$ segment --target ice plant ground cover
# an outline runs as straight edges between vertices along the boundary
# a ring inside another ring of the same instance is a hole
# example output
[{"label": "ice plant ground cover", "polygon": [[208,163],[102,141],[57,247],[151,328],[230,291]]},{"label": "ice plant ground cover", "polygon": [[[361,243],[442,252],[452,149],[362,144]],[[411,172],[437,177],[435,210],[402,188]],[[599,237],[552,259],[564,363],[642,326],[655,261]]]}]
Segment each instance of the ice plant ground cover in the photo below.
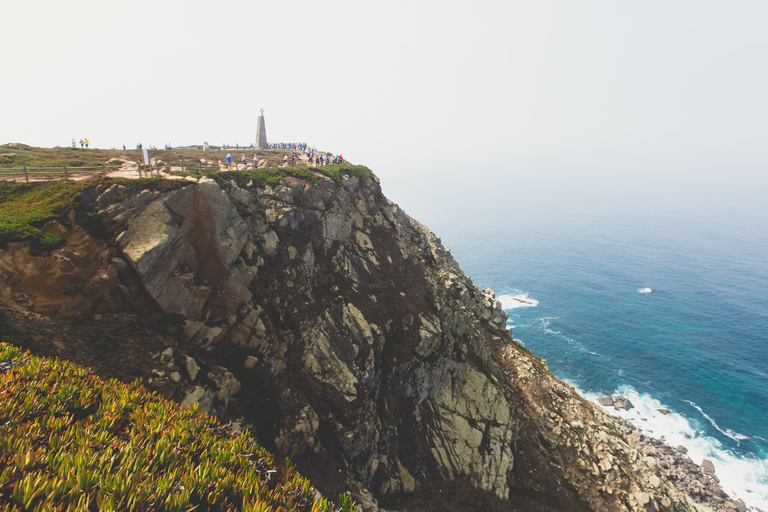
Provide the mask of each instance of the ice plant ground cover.
[{"label": "ice plant ground cover", "polygon": [[[337,510],[298,473],[289,460],[277,465],[273,456],[254,441],[247,431],[234,433],[213,419],[192,409],[184,409],[144,389],[139,381],[128,384],[100,379],[87,369],[59,360],[36,357],[0,340],[0,510],[161,510],[166,511],[201,510],[230,510],[331,512]],[[343,512],[352,511],[355,505],[343,494],[340,498]]]}]

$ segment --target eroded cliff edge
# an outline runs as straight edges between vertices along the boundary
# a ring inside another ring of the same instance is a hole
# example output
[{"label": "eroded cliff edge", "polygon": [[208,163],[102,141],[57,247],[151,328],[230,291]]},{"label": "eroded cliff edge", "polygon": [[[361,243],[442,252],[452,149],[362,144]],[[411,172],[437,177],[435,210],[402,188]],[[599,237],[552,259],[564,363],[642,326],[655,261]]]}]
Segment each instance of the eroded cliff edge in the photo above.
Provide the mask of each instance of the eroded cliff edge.
[{"label": "eroded cliff edge", "polygon": [[26,244],[9,244],[0,254],[0,299],[15,326],[28,334],[30,348],[72,359],[127,380],[139,375],[163,394],[211,413],[253,424],[261,444],[291,457],[315,485],[330,495],[350,487],[367,510],[406,507],[422,510],[600,510],[694,510],[692,502],[667,481],[655,459],[646,456],[610,417],[552,376],[545,365],[512,341],[506,330],[506,316],[492,291],[475,288],[436,236],[384,197],[375,175],[345,177],[340,184],[318,174],[313,182],[287,177],[275,186],[255,186],[246,175],[224,175],[215,181],[205,177],[169,193],[146,191],[127,198],[117,185],[107,190],[101,185],[82,193],[81,202],[100,216],[116,247],[90,236],[71,216],[69,224],[52,222],[44,228],[68,239],[65,248],[34,257]]}]

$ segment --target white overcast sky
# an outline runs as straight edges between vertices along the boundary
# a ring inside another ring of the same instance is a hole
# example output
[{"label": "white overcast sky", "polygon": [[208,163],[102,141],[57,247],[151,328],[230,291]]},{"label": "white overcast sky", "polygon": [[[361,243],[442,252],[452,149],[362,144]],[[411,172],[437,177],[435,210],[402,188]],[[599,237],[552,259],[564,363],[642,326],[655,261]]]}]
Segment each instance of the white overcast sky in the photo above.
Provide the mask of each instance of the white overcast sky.
[{"label": "white overcast sky", "polygon": [[95,147],[209,143],[247,144],[254,140],[258,109],[264,108],[269,141],[303,141],[369,166],[381,177],[386,194],[418,214],[425,191],[458,202],[463,181],[472,178],[476,199],[508,197],[514,184],[579,181],[619,176],[745,176],[759,180],[768,165],[768,3],[763,0],[674,0],[378,1],[93,1],[27,0],[6,3],[2,9],[0,84],[0,143],[19,142],[41,146],[68,145],[71,139],[88,138]]}]

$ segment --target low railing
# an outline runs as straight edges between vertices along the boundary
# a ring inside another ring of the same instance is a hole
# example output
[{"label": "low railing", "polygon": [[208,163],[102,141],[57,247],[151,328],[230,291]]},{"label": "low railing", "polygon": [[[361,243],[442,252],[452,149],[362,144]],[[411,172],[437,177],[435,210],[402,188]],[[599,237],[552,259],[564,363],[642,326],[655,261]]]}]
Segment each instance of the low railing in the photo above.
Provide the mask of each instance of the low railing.
[{"label": "low railing", "polygon": [[66,181],[74,175],[89,174],[100,174],[104,176],[108,169],[118,170],[121,166],[108,166],[104,164],[100,166],[69,167],[65,166],[49,167],[32,167],[24,166],[20,167],[0,168],[0,179],[8,177],[19,177],[24,176],[27,183],[31,177],[45,177],[55,179],[63,176]]},{"label": "low railing", "polygon": [[[221,168],[220,164],[217,162],[202,162],[198,160],[191,160],[185,161],[182,159],[179,161],[168,161],[162,160],[160,166],[176,167],[180,167],[182,173],[187,172],[199,172],[217,170]],[[222,164],[226,169],[226,163]]]},{"label": "low railing", "polygon": [[[182,173],[189,172],[222,171],[228,169],[226,161],[209,161],[203,162],[196,160],[167,161],[163,160],[159,163],[160,168],[165,167],[173,167],[175,172],[180,168]],[[233,160],[230,166],[232,170],[253,170],[253,161],[246,161],[246,165],[240,161]],[[265,160],[259,160],[259,168],[269,167],[269,162]]]},{"label": "low railing", "polygon": [[83,166],[71,167],[65,166],[43,167],[36,167],[28,166],[0,168],[0,180],[7,178],[18,178],[23,176],[28,183],[31,178],[59,179],[63,177],[65,180],[74,179],[73,176],[81,176],[85,174],[95,175],[100,174],[103,178],[107,172],[122,170],[127,171],[137,171],[141,178],[143,173],[146,177],[152,177],[153,170],[160,177],[159,167],[155,164],[148,166],[141,164],[135,164],[131,166],[119,165],[109,165],[103,164],[99,166]]}]

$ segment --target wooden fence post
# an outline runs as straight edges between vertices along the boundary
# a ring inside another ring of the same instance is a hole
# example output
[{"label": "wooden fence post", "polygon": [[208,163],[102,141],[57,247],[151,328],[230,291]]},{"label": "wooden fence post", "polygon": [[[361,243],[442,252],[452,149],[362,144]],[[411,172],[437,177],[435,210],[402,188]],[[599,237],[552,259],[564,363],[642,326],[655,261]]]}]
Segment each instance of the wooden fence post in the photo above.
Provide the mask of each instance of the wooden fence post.
[{"label": "wooden fence post", "polygon": [[64,174],[65,180],[69,180],[68,179],[67,169],[65,165],[64,168]]},{"label": "wooden fence post", "polygon": [[24,169],[25,179],[28,184],[29,182],[29,178],[26,166],[24,166],[23,169]]},{"label": "wooden fence post", "polygon": [[181,171],[183,174],[184,170],[184,165],[183,158],[181,158]]},{"label": "wooden fence post", "polygon": [[105,175],[105,165],[106,164],[102,163],[102,179]]}]

